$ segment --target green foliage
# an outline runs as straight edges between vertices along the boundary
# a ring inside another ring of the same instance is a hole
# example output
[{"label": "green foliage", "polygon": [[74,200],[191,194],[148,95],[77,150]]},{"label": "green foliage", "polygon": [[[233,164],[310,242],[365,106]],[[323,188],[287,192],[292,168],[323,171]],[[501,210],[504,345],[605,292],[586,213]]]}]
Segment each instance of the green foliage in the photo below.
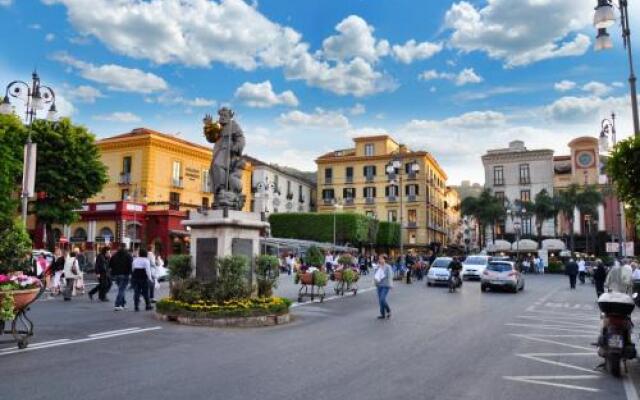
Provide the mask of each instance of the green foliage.
[{"label": "green foliage", "polygon": [[597,219],[598,214],[597,210],[598,206],[602,201],[602,194],[593,186],[587,186],[580,192],[580,187],[576,184],[572,184],[566,189],[560,192],[554,199],[555,207],[557,211],[562,213],[569,223],[570,235],[570,249],[574,251],[574,209],[577,208],[584,214],[591,214],[593,218]]},{"label": "green foliage", "polygon": [[536,224],[538,239],[540,240],[541,237],[542,225],[544,221],[555,217],[558,212],[555,207],[553,198],[549,194],[546,189],[542,189],[535,197],[535,201],[532,205],[532,212],[536,219]]},{"label": "green foliage", "polygon": [[338,259],[338,264],[345,266],[349,266],[354,265],[354,258],[349,254],[342,254]]},{"label": "green foliage", "polygon": [[24,132],[25,130],[18,117],[13,115],[0,115],[0,223],[6,223],[10,221],[17,212],[17,200],[19,196],[22,165],[22,153]]},{"label": "green foliage", "polygon": [[258,297],[272,297],[272,289],[277,286],[277,282],[279,274],[279,261],[276,256],[268,255],[261,255],[256,258],[256,271],[258,287]]},{"label": "green foliage", "polygon": [[6,220],[0,223],[0,273],[5,274],[9,272],[26,270],[29,267],[27,257],[31,251],[31,240],[24,226],[21,221],[13,220]]},{"label": "green foliage", "polygon": [[390,248],[399,246],[400,228],[400,224],[393,222],[380,221],[379,224],[379,228],[377,233],[377,237],[375,242],[378,246]]},{"label": "green foliage", "polygon": [[625,202],[634,205],[636,209],[640,208],[640,136],[634,136],[618,142],[611,154],[606,167],[608,175],[612,178],[618,197]]},{"label": "green foliage", "polygon": [[[300,213],[282,213],[278,214],[271,214],[269,218],[272,233],[274,237],[290,238],[329,243],[333,241],[334,214]],[[371,237],[375,236],[376,232],[375,222],[370,218],[363,215],[352,213],[339,213],[335,214],[336,238],[337,243],[368,244]]]},{"label": "green foliage", "polygon": [[173,255],[169,257],[168,264],[169,273],[171,278],[184,279],[188,279],[192,275],[191,256],[189,255]]},{"label": "green foliage", "polygon": [[[485,189],[480,195],[479,197],[466,197],[461,203],[460,208],[463,216],[467,216],[475,218],[480,226],[481,235],[483,235],[486,226],[494,227],[500,218],[504,217],[506,213],[505,207],[502,201],[494,196],[489,189]],[[481,244],[486,241],[481,240]]]},{"label": "green foliage", "polygon": [[321,267],[324,263],[324,255],[322,251],[319,247],[315,246],[311,246],[307,251],[305,255],[305,263],[310,266]]},{"label": "green foliage", "polygon": [[317,270],[313,272],[313,283],[315,286],[322,287],[326,286],[328,281],[328,274],[320,270]]},{"label": "green foliage", "polygon": [[12,293],[7,291],[0,294],[1,298],[0,305],[0,321],[11,321],[15,318],[15,314],[14,310],[15,304],[14,299]]},{"label": "green foliage", "polygon": [[281,315],[287,312],[292,303],[289,299],[277,297],[270,298],[257,298],[242,300],[234,300],[221,305],[217,303],[203,300],[192,302],[187,302],[175,299],[162,299],[156,305],[156,309],[159,313],[172,316],[183,316],[203,318],[238,317],[243,317],[267,315]]},{"label": "green foliage", "polygon": [[356,277],[356,273],[350,268],[344,268],[342,271],[342,280],[346,283],[351,283],[355,281]]},{"label": "green foliage", "polygon": [[550,261],[547,270],[550,273],[563,273],[564,271],[564,265],[562,262],[558,261]]},{"label": "green foliage", "polygon": [[218,275],[215,282],[214,297],[217,302],[222,302],[237,299],[248,298],[251,294],[251,289],[247,281],[247,277],[249,265],[249,260],[243,256],[227,256],[229,257],[219,258],[216,260]]}]

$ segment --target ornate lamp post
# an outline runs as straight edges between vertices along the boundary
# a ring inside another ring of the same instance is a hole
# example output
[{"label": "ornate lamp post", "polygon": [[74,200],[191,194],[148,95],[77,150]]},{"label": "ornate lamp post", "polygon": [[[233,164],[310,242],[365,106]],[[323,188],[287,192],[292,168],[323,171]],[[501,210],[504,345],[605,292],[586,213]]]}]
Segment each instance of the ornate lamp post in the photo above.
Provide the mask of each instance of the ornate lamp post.
[{"label": "ornate lamp post", "polygon": [[[628,8],[628,0],[618,0],[620,15],[620,20],[622,31],[623,44],[627,52],[630,74],[628,79],[630,87],[631,101],[635,136],[640,135],[640,128],[636,90],[636,77],[634,71],[630,38],[630,30]],[[615,4],[612,0],[598,0],[594,16],[594,25],[598,32],[596,37],[595,46],[595,51],[610,49],[613,47],[612,41],[606,29],[615,23],[615,16],[613,8]]]},{"label": "ornate lamp post", "polygon": [[[507,216],[511,218],[515,233],[516,233],[516,261],[520,260],[519,259],[519,243],[521,235],[522,225],[522,219],[524,214],[525,216],[527,212],[526,208],[519,206],[520,207],[511,208],[507,209]],[[515,220],[516,216],[520,220],[518,221]]]},{"label": "ornate lamp post", "polygon": [[333,245],[335,251],[336,243],[336,217],[337,211],[343,208],[342,200],[339,198],[334,198],[333,201],[334,210],[333,217]]},{"label": "ornate lamp post", "polygon": [[36,144],[32,142],[31,131],[32,122],[37,118],[37,112],[44,109],[46,105],[50,104],[47,114],[46,119],[50,121],[55,121],[57,117],[57,111],[55,101],[55,93],[53,89],[47,86],[41,84],[40,79],[36,71],[32,72],[32,81],[30,86],[27,82],[19,80],[12,81],[6,87],[4,98],[0,104],[0,114],[8,115],[14,112],[14,108],[11,103],[10,96],[19,99],[25,103],[25,123],[28,129],[28,136],[24,151],[24,158],[23,175],[21,195],[22,205],[22,220],[26,226],[27,220],[28,199],[33,196],[35,185],[35,169],[37,153],[37,148]]},{"label": "ornate lamp post", "polygon": [[[615,147],[617,143],[616,136],[615,117],[615,113],[612,112],[610,120],[606,118],[601,121],[601,130],[599,140],[600,151],[607,152],[610,150],[609,141],[609,133],[611,136],[613,147]],[[625,221],[624,218],[624,204],[620,201],[618,205],[617,215],[619,222],[619,253],[621,257],[625,254],[623,252],[624,238],[624,231],[623,226]]]}]

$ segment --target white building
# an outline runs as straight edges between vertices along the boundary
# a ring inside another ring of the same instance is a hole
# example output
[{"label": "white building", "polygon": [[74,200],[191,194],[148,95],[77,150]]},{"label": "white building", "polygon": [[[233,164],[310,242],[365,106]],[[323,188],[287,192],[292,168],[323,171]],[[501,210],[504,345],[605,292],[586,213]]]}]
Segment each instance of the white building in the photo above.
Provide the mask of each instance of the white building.
[{"label": "white building", "polygon": [[253,212],[277,213],[300,212],[309,212],[315,209],[314,198],[315,200],[315,183],[304,177],[302,172],[290,168],[286,168],[271,164],[266,163],[251,157],[245,156],[251,163],[253,167],[252,178],[252,189],[254,193],[254,200],[251,208]]},{"label": "white building", "polygon": [[[489,150],[482,157],[485,173],[485,187],[491,190],[496,197],[503,198],[506,205],[516,208],[516,201],[534,201],[536,195],[544,189],[552,196],[554,191],[554,173],[553,150],[546,149],[530,150],[525,147],[524,142],[518,140],[510,142],[508,148]],[[511,234],[515,233],[514,222],[520,222],[522,236],[537,236],[535,216],[523,217],[508,218],[496,228],[496,234],[507,233]],[[553,218],[543,222],[542,231],[542,236],[555,236]]]}]

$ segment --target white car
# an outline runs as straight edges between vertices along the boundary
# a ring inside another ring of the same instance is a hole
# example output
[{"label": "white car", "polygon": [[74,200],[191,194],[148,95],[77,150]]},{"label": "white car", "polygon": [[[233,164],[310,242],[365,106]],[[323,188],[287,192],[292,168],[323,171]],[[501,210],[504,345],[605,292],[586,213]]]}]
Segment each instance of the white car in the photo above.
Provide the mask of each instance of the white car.
[{"label": "white car", "polygon": [[519,291],[524,290],[525,283],[523,274],[517,269],[514,262],[508,261],[490,261],[483,274],[481,280],[481,291],[484,292],[488,289],[494,290],[498,289],[507,290],[516,293]]},{"label": "white car", "polygon": [[450,272],[448,268],[451,262],[452,262],[452,258],[448,257],[437,257],[434,261],[430,267],[427,276],[427,285],[429,286],[441,284],[442,285],[447,285],[450,277]]},{"label": "white car", "polygon": [[462,279],[476,279],[480,280],[485,269],[491,259],[489,256],[483,255],[469,255],[462,264],[463,267],[462,272]]}]

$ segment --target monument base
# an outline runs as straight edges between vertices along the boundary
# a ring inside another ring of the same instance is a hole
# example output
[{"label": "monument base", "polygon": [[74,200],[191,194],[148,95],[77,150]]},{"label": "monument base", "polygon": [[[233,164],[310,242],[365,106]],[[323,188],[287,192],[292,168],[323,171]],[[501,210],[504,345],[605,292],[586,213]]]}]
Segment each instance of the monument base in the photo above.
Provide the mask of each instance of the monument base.
[{"label": "monument base", "polygon": [[264,221],[261,214],[223,209],[194,212],[190,213],[189,219],[182,222],[183,226],[190,227],[191,233],[191,243],[190,252],[192,260],[192,266],[195,277],[207,280],[215,279],[217,272],[214,267],[216,258],[237,255],[245,256],[249,259],[251,267],[248,273],[248,281],[252,286],[255,282],[255,257],[259,254],[261,233],[269,227],[269,223]]}]

